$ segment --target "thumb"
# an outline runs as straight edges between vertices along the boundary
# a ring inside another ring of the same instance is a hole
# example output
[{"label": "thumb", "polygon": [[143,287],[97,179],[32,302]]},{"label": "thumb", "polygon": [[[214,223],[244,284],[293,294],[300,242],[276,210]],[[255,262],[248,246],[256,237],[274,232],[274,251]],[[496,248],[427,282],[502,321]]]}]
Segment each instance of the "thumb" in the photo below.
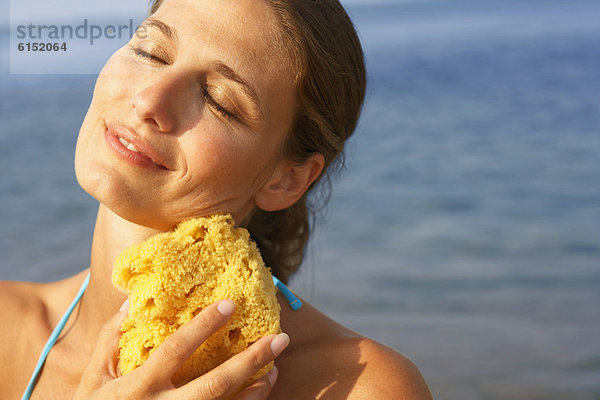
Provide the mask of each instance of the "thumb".
[{"label": "thumb", "polygon": [[119,349],[118,345],[121,334],[120,328],[127,314],[128,306],[128,300],[126,300],[121,307],[118,313],[116,314],[104,324],[99,332],[97,341],[93,352],[82,378],[82,382],[85,381],[93,386],[100,385],[107,379],[114,379],[118,377],[117,366],[118,355]]}]

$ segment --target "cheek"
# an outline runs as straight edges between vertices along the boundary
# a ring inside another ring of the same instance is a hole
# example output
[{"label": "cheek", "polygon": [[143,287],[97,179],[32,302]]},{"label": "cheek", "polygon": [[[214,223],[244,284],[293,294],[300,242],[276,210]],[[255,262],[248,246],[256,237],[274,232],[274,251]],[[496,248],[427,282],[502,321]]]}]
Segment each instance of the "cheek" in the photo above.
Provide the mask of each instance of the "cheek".
[{"label": "cheek", "polygon": [[268,150],[258,142],[243,136],[251,133],[232,133],[220,124],[216,123],[206,127],[204,134],[200,133],[194,136],[188,145],[193,150],[189,153],[188,164],[190,169],[198,179],[204,182],[212,182],[222,190],[227,189],[243,191],[252,188],[258,179],[262,177],[264,170],[268,167],[271,157]]},{"label": "cheek", "polygon": [[126,49],[122,48],[113,54],[101,71],[96,82],[91,103],[83,121],[78,135],[75,156],[75,171],[77,179],[82,188],[95,197],[93,193],[108,185],[112,180],[110,171],[114,166],[104,152],[103,119],[109,115],[116,116],[125,115],[129,102],[128,97],[135,74],[135,68],[125,53]]},{"label": "cheek", "polygon": [[99,119],[108,112],[112,112],[116,108],[122,109],[127,106],[127,94],[130,90],[129,86],[133,80],[134,71],[127,60],[122,53],[125,49],[121,49],[114,54],[107,62],[98,76],[94,89],[92,100],[81,127],[78,139],[91,133],[89,128],[94,127]]},{"label": "cheek", "polygon": [[126,49],[122,48],[115,53],[107,62],[100,73],[94,90],[93,103],[98,99],[100,103],[109,107],[114,107],[116,101],[126,99],[131,90],[131,84],[135,81],[135,77],[139,77],[133,60],[125,54]]},{"label": "cheek", "polygon": [[221,177],[229,175],[237,175],[236,170],[238,166],[236,161],[243,153],[242,149],[239,143],[232,139],[228,133],[223,132],[223,128],[215,125],[207,127],[203,129],[211,133],[199,133],[192,138],[188,147],[193,150],[189,153],[188,163],[192,171],[206,179],[221,179]]}]

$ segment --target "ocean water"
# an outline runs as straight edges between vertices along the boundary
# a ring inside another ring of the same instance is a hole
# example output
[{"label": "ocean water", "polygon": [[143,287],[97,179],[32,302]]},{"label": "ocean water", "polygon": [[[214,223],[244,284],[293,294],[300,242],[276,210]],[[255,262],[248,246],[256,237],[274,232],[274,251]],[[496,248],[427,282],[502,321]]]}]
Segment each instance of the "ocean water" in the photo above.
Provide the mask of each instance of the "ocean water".
[{"label": "ocean water", "polygon": [[[600,399],[600,3],[590,0],[557,1],[424,0],[375,3],[367,6],[352,2],[349,8],[364,43],[369,73],[369,90],[360,126],[348,145],[346,168],[338,178],[327,211],[321,216],[305,264],[291,284],[300,294],[339,321],[406,354],[419,366],[437,399]],[[96,205],[76,184],[72,165],[76,135],[92,95],[94,75],[22,76],[7,74],[7,38],[3,35],[0,86],[0,204],[0,279],[50,280],[64,277],[86,267]]]}]

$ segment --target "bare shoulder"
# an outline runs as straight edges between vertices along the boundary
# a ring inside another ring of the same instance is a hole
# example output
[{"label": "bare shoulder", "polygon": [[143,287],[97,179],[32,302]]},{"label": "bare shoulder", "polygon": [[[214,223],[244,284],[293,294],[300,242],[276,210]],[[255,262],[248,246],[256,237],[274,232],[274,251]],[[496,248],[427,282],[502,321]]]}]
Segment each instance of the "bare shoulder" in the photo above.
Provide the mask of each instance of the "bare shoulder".
[{"label": "bare shoulder", "polygon": [[[26,327],[33,313],[38,313],[42,311],[43,305],[39,295],[40,289],[39,284],[22,282],[4,281],[0,281],[0,307],[2,311],[0,314],[0,322],[4,328],[0,330],[0,339],[15,339],[19,336],[19,332]],[[4,340],[0,340],[1,348],[11,344]]]},{"label": "bare shoulder", "polygon": [[44,300],[44,285],[36,283],[5,281],[0,281],[0,324],[0,344],[0,369],[9,365],[8,360],[17,359],[22,356],[21,352],[43,331],[43,321],[47,320],[47,307]]},{"label": "bare shoulder", "polygon": [[40,354],[52,330],[64,312],[88,271],[84,271],[72,277],[59,281],[47,283],[38,283],[7,281],[0,281],[0,327],[0,388],[0,399],[13,398],[18,398],[26,386]]},{"label": "bare shoulder", "polygon": [[0,358],[0,398],[11,398],[15,395],[14,388],[24,386],[23,380],[29,378],[21,369],[25,366],[30,367],[33,355],[30,348],[36,344],[38,335],[43,334],[39,321],[45,313],[45,307],[39,295],[40,284],[6,281],[0,281],[0,307],[2,311],[0,315]]},{"label": "bare shoulder", "polygon": [[59,281],[47,283],[20,282],[14,281],[0,281],[0,306],[2,311],[0,315],[0,321],[5,329],[0,330],[0,339],[9,337],[15,339],[22,338],[27,335],[27,331],[22,330],[26,328],[39,331],[54,325],[67,307],[84,276],[84,271],[72,277]]},{"label": "bare shoulder", "polygon": [[411,360],[396,351],[382,344],[353,332],[320,312],[308,303],[300,311],[292,313],[282,310],[282,327],[291,337],[290,347],[275,361],[280,370],[279,383],[275,386],[272,398],[277,399],[289,398],[291,392],[296,399],[387,399],[428,400],[432,398],[424,378]]},{"label": "bare shoulder", "polygon": [[364,399],[371,398],[375,394],[377,399],[432,399],[427,383],[414,363],[404,355],[380,343],[368,338],[362,338],[357,344],[360,350],[360,363],[365,366],[348,399]]}]

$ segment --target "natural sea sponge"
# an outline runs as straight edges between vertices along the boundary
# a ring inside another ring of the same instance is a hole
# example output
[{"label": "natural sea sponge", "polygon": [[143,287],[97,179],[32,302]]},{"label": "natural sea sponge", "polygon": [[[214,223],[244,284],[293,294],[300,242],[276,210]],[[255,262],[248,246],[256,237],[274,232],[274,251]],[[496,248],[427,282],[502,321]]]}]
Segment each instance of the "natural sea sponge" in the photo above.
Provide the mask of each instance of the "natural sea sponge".
[{"label": "natural sea sponge", "polygon": [[[227,213],[183,221],[173,232],[161,233],[123,251],[116,259],[112,277],[113,284],[129,296],[129,311],[121,329],[123,333],[119,343],[119,370],[125,374],[140,366],[157,347],[172,333],[209,305],[221,299],[228,298],[236,301],[236,310],[230,321],[200,346],[173,377],[173,382],[177,387],[211,370],[265,335],[271,333],[280,333],[280,309],[270,271],[263,262],[256,244],[250,240],[248,230],[241,228],[235,228],[233,218]],[[272,368],[272,362],[254,375],[248,384],[257,379]]]}]

